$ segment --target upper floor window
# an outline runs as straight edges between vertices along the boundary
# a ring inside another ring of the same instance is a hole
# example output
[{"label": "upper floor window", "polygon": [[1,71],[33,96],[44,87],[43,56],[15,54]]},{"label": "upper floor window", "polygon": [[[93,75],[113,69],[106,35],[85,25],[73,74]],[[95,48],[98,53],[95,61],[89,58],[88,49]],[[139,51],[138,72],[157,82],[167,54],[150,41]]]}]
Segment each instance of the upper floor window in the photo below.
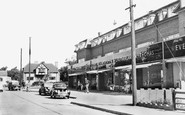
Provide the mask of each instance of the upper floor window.
[{"label": "upper floor window", "polygon": [[27,77],[27,80],[34,80],[34,77]]},{"label": "upper floor window", "polygon": [[85,61],[85,58],[81,58],[83,59],[79,59],[78,62],[79,63],[81,63]]},{"label": "upper floor window", "polygon": [[49,80],[55,80],[55,77],[49,77]]}]

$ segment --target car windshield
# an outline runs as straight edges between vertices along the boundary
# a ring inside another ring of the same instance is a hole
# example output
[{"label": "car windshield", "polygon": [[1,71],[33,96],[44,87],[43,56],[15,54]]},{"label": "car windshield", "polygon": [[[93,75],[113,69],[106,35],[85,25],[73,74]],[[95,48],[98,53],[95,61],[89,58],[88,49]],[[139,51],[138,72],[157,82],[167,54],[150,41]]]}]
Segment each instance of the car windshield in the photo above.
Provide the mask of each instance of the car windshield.
[{"label": "car windshield", "polygon": [[51,82],[47,82],[43,85],[46,87],[52,87],[53,85],[53,83]]},{"label": "car windshield", "polygon": [[53,86],[57,87],[66,87],[66,84],[64,83],[58,83]]}]

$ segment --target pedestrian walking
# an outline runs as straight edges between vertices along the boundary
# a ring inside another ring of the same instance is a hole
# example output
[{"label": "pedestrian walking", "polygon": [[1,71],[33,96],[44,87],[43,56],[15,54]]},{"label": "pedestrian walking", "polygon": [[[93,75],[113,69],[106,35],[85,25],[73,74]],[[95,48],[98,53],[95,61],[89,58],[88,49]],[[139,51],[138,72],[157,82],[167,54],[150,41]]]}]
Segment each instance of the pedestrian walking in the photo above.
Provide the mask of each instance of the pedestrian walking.
[{"label": "pedestrian walking", "polygon": [[22,89],[25,89],[25,83],[26,82],[22,81]]},{"label": "pedestrian walking", "polygon": [[85,79],[85,85],[86,89],[85,92],[88,93],[89,93],[89,81],[86,77]]},{"label": "pedestrian walking", "polygon": [[81,85],[82,85],[80,81],[81,80],[78,80],[77,85],[77,90],[81,90]]}]

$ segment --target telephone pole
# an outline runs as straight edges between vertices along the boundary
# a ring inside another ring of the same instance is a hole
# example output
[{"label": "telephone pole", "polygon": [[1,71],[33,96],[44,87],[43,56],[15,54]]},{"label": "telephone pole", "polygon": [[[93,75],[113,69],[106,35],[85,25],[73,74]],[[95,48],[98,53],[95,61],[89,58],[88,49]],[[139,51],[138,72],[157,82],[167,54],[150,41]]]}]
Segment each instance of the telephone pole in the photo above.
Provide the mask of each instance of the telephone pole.
[{"label": "telephone pole", "polygon": [[137,6],[135,5],[133,5],[133,0],[130,0],[130,6],[124,10],[130,9],[128,10],[130,10],[130,14],[131,30],[131,46],[132,62],[132,89],[133,101],[133,105],[136,106],[137,102],[137,86],[136,71],[136,50],[135,46],[136,48],[135,39],[135,27],[134,20],[133,11],[133,7]]},{"label": "telephone pole", "polygon": [[20,83],[22,87],[23,78],[22,73],[22,49],[21,47],[20,56]]},{"label": "telephone pole", "polygon": [[30,83],[30,77],[31,65],[31,37],[29,37],[29,79],[28,83]]}]

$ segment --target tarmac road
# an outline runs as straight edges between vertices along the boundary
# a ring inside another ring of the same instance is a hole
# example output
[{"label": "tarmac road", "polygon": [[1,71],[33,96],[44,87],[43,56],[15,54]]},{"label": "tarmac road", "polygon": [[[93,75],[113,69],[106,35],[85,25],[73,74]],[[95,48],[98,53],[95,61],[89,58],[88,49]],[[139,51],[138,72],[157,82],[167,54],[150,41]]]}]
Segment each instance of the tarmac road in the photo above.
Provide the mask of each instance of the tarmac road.
[{"label": "tarmac road", "polygon": [[101,111],[88,108],[71,104],[71,102],[75,100],[75,98],[65,99],[52,99],[48,96],[42,96],[38,95],[38,92],[33,92],[15,91],[3,91],[5,92],[0,92],[0,115],[111,115],[113,114]]}]

